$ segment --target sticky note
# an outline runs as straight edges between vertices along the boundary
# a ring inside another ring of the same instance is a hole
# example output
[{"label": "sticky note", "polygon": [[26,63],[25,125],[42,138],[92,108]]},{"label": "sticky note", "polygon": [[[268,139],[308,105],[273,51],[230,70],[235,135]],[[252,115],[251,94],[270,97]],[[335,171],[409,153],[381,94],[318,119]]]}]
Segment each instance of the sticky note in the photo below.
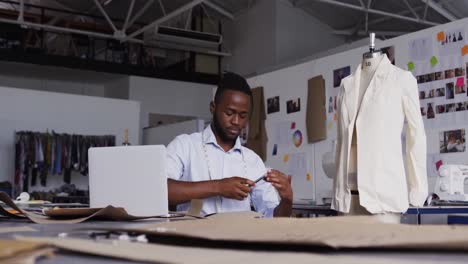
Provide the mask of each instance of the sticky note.
[{"label": "sticky note", "polygon": [[431,66],[434,67],[438,62],[437,58],[434,56],[432,56],[430,60]]},{"label": "sticky note", "polygon": [[462,57],[463,56],[465,55],[468,54],[468,45],[465,45],[465,46],[461,48]]},{"label": "sticky note", "polygon": [[458,77],[456,81],[456,85],[455,86],[459,87],[463,87],[464,85],[464,77]]},{"label": "sticky note", "polygon": [[289,155],[287,154],[286,153],[283,159],[284,162],[288,162],[289,158]]},{"label": "sticky note", "polygon": [[445,33],[441,31],[442,32],[438,32],[437,35],[437,40],[441,42],[445,39]]},{"label": "sticky note", "polygon": [[307,181],[311,181],[311,177],[310,173],[307,173],[306,179]]},{"label": "sticky note", "polygon": [[415,67],[414,63],[412,62],[408,62],[407,66],[409,71],[412,71]]},{"label": "sticky note", "polygon": [[333,117],[333,120],[336,121],[337,119],[337,114],[335,113]]},{"label": "sticky note", "polygon": [[332,129],[333,127],[333,123],[330,121],[328,124],[328,129]]},{"label": "sticky note", "polygon": [[293,122],[291,124],[291,129],[295,129],[296,128],[296,124],[297,123]]}]

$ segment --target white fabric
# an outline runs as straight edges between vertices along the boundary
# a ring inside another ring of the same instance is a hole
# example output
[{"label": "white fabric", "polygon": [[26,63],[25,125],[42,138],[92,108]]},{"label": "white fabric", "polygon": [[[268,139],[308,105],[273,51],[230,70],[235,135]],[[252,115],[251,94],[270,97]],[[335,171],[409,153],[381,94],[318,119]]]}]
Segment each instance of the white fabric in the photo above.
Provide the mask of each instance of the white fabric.
[{"label": "white fabric", "polygon": [[[360,106],[365,93],[374,74],[380,62],[382,61],[383,56],[384,55],[364,60],[362,64],[362,69],[360,79],[359,93],[357,105]],[[356,126],[354,126],[351,147],[351,152],[348,171],[348,185],[351,190],[358,190],[357,173],[357,145]]]},{"label": "white fabric", "polygon": [[351,195],[350,208],[349,212],[347,213],[341,213],[338,215],[343,216],[362,216],[360,215],[372,216],[376,221],[377,222],[382,223],[395,224],[399,224],[401,221],[401,213],[390,213],[370,214],[364,207],[360,206],[359,195]]},{"label": "white fabric", "polygon": [[[393,66],[385,54],[365,93],[358,114],[358,87],[360,87],[361,64],[353,74],[343,79],[338,97],[337,122],[338,131],[336,160],[337,168],[337,174],[334,180],[334,195],[332,203],[332,208],[341,212],[349,212],[351,196],[347,181],[352,131],[356,125],[358,147],[357,153],[358,188],[360,196],[360,203],[369,212],[373,214],[385,212],[406,212],[410,203],[414,206],[422,206],[428,193],[426,165],[426,137],[423,122],[420,111],[417,84],[415,79],[411,73]],[[406,173],[403,160],[401,134],[405,119],[407,120],[406,131]]]},{"label": "white fabric", "polygon": [[[190,135],[185,134],[178,136],[168,145],[167,150],[168,155],[167,164],[168,177],[175,180],[184,181],[198,181],[217,180],[230,177],[237,176],[255,180],[264,175],[267,171],[261,158],[251,150],[242,146],[238,138],[233,148],[226,153],[217,143],[215,136],[210,126],[206,127],[203,133],[194,133]],[[274,209],[279,203],[279,198],[277,192],[271,184],[263,181],[258,182],[249,196],[245,199],[241,201],[220,197],[211,197],[203,200],[202,214],[210,214],[218,212],[243,211],[250,211],[252,203],[256,211],[267,217],[272,217]],[[205,144],[208,155],[212,180],[209,177],[207,162],[202,144]],[[178,210],[183,211],[187,211],[191,203],[186,203],[178,206]],[[243,158],[247,166],[247,175],[245,175],[245,168]]]}]

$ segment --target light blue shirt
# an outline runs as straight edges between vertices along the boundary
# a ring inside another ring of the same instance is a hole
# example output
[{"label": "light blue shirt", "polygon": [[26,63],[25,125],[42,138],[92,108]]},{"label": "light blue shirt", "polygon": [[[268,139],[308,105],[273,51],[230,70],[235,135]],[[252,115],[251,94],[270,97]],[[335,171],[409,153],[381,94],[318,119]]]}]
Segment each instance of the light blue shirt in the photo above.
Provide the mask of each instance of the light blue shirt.
[{"label": "light blue shirt", "polygon": [[[214,134],[210,126],[207,126],[203,132],[194,133],[190,135],[184,134],[176,137],[167,147],[167,169],[168,177],[175,180],[184,181],[197,181],[218,180],[235,176],[246,178],[254,181],[266,173],[265,165],[259,156],[251,150],[242,146],[238,137],[233,148],[226,152],[218,145]],[[250,211],[252,203],[256,211],[267,217],[272,217],[274,209],[279,203],[279,197],[277,192],[271,184],[261,179],[256,185],[247,198],[241,201],[217,196],[204,199],[203,201],[202,214],[210,214],[219,212]],[[186,211],[190,208],[190,203],[186,203],[178,206],[178,211]]]}]

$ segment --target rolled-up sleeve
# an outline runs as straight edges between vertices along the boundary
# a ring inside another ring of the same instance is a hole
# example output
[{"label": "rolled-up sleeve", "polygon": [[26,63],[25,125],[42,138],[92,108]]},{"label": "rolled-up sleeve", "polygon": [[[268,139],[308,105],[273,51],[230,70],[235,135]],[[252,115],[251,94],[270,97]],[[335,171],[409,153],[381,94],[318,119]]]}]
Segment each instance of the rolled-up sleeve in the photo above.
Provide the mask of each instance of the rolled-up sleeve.
[{"label": "rolled-up sleeve", "polygon": [[188,147],[186,137],[189,137],[186,135],[182,135],[175,138],[167,147],[167,157],[166,164],[167,174],[168,178],[176,180],[181,180],[184,174],[185,164],[187,164],[188,156]]},{"label": "rolled-up sleeve", "polygon": [[[274,210],[279,204],[280,200],[277,192],[275,188],[268,182],[262,180],[257,183],[252,192],[252,203],[256,211],[260,213],[266,217],[274,217]],[[257,156],[255,161],[255,165],[251,167],[254,169],[253,175],[255,180],[262,176],[266,174],[267,170],[262,160]]]}]

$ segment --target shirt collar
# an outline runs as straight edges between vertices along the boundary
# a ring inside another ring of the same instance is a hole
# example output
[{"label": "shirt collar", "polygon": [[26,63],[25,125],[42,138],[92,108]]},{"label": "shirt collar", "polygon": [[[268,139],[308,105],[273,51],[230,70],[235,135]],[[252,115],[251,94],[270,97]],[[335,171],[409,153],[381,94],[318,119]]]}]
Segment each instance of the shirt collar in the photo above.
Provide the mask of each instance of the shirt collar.
[{"label": "shirt collar", "polygon": [[[204,144],[212,144],[222,149],[217,142],[216,138],[210,124],[204,130],[202,134],[202,139]],[[236,141],[232,149],[230,150],[236,150],[240,152],[242,152],[242,145],[239,137],[237,137]]]}]

